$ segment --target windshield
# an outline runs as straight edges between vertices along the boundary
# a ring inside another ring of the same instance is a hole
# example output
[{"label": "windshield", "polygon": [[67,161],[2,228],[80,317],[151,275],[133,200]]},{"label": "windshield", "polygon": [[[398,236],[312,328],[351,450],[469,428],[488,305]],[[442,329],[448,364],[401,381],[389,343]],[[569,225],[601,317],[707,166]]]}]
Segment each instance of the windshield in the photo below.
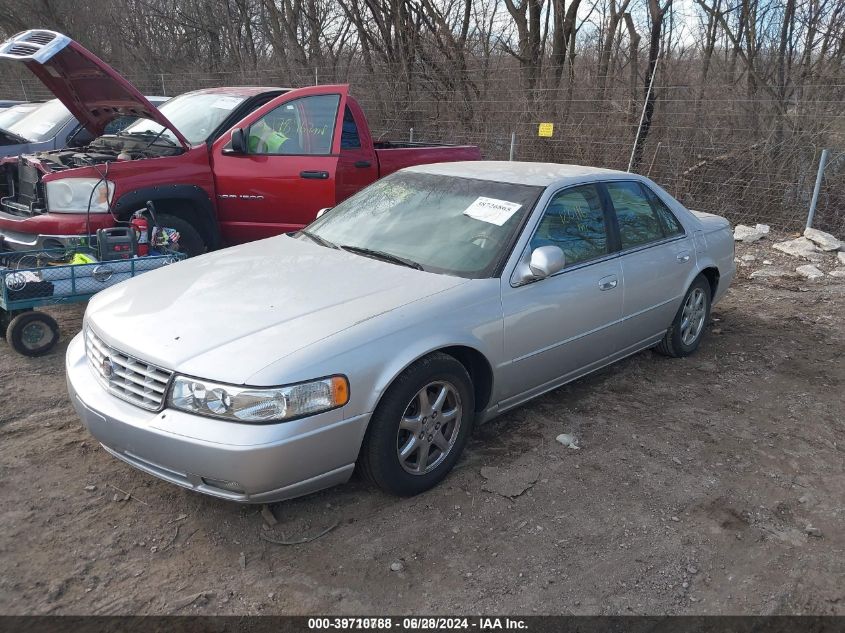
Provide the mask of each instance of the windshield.
[{"label": "windshield", "polygon": [[0,129],[7,129],[14,123],[18,121],[34,110],[41,106],[37,104],[24,104],[11,107],[0,111]]},{"label": "windshield", "polygon": [[[203,143],[209,136],[231,112],[235,108],[244,101],[244,97],[217,93],[187,93],[169,101],[159,108],[162,113],[191,144]],[[158,134],[163,128],[158,123],[148,120],[140,120],[126,129],[122,134],[133,134],[146,133]],[[175,144],[180,144],[173,133],[167,130],[161,136],[170,140]]]},{"label": "windshield", "polygon": [[372,251],[371,256],[386,255],[419,265],[427,271],[472,278],[490,277],[507,254],[515,234],[543,191],[542,187],[529,186],[440,175],[409,172],[397,172],[364,189],[312,223],[299,238],[321,240],[342,248],[349,247],[362,255],[361,249]]},{"label": "windshield", "polygon": [[72,117],[66,107],[58,99],[45,102],[9,126],[0,126],[17,135],[26,139],[31,142],[40,142],[52,139]]}]

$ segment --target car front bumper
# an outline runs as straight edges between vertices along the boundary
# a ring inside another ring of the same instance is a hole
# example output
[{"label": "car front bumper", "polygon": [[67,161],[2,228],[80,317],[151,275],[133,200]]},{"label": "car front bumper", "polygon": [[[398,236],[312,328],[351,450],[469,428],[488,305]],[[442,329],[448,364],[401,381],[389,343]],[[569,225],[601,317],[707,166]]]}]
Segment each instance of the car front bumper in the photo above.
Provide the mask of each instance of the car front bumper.
[{"label": "car front bumper", "polygon": [[107,392],[94,377],[86,357],[83,336],[79,333],[70,344],[66,358],[67,383],[72,403],[84,425],[110,454],[145,472],[180,486],[217,497],[244,503],[267,503],[293,498],[345,482],[351,476],[370,414],[344,418],[340,409],[289,422],[267,425],[251,425],[206,418],[167,408],[159,412],[148,411],[120,399]]}]

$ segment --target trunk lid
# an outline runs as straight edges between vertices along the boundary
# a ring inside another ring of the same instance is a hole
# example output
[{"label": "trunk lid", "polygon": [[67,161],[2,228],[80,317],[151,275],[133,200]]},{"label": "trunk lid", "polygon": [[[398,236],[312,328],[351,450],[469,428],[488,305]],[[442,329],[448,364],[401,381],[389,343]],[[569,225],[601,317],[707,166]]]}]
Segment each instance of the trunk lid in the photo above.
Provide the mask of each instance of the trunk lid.
[{"label": "trunk lid", "polygon": [[108,123],[122,116],[140,117],[153,120],[171,131],[185,148],[190,147],[185,138],[160,111],[116,71],[92,53],[68,37],[60,33],[46,30],[30,30],[18,34],[0,44],[0,57],[23,63],[68,109],[87,130],[96,136],[102,135]]}]

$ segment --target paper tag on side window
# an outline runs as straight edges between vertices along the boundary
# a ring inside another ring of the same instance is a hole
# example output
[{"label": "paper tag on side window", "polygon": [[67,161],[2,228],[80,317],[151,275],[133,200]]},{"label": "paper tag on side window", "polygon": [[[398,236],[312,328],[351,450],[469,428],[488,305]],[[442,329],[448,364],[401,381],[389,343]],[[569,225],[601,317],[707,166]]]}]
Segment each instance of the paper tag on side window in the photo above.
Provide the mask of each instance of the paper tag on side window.
[{"label": "paper tag on side window", "polygon": [[484,197],[478,197],[463,213],[475,219],[501,226],[511,218],[512,216],[522,205],[518,203]]}]

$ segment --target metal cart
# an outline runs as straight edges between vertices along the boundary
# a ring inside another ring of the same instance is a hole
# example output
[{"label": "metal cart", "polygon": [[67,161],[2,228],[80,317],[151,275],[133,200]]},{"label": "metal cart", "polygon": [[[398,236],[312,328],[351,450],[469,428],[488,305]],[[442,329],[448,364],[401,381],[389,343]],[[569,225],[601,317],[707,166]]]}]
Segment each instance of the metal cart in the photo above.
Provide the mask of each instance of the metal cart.
[{"label": "metal cart", "polygon": [[61,249],[52,250],[0,252],[0,334],[17,352],[29,356],[38,356],[48,353],[60,339],[58,325],[52,317],[35,309],[46,306],[86,301],[99,291],[142,273],[157,269],[185,258],[183,254],[175,252],[121,260],[76,264],[69,263],[74,253]]}]

